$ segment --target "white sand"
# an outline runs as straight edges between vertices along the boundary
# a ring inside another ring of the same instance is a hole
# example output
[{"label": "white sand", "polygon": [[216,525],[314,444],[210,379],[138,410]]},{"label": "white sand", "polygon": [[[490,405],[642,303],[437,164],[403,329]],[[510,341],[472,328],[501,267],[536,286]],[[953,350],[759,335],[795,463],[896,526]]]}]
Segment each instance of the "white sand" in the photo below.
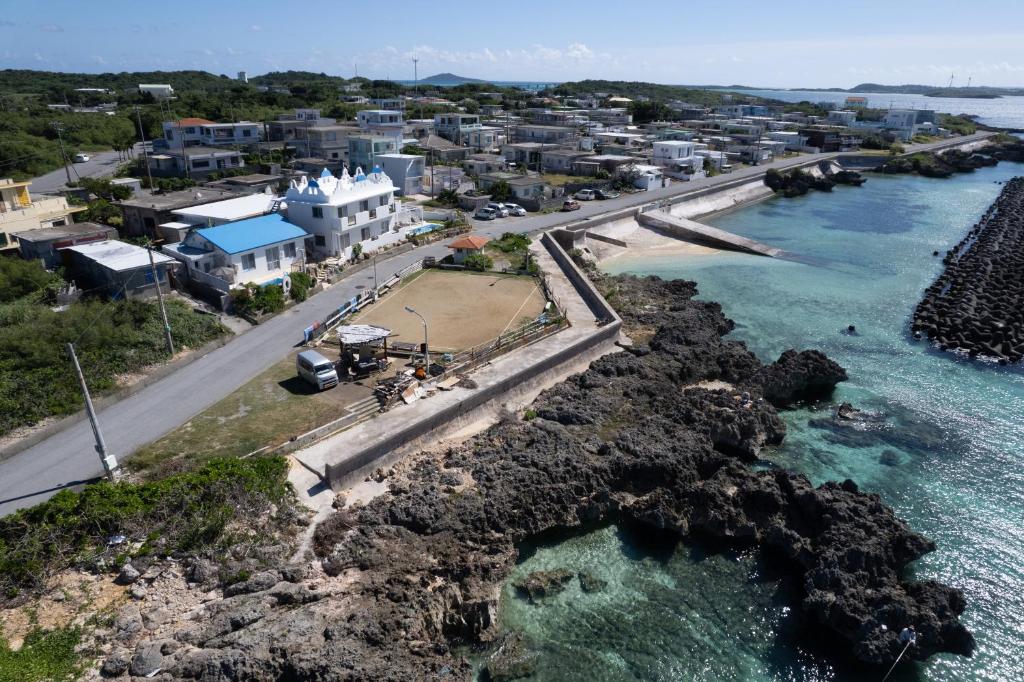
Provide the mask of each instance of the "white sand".
[{"label": "white sand", "polygon": [[601,225],[588,231],[627,242],[628,247],[621,247],[591,239],[587,240],[588,248],[600,265],[626,253],[633,255],[641,253],[663,256],[689,256],[710,255],[720,252],[717,249],[667,236],[640,225],[633,218],[629,218]]}]

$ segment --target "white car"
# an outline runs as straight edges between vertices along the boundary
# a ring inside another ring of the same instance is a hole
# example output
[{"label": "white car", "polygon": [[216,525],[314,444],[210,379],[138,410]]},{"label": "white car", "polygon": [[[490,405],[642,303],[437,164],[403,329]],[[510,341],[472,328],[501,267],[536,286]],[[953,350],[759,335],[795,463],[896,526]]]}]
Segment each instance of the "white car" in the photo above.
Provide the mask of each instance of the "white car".
[{"label": "white car", "polygon": [[497,213],[498,217],[504,218],[509,216],[509,211],[506,205],[502,203],[498,202],[489,202],[486,207],[493,210]]},{"label": "white car", "polygon": [[78,153],[74,155],[73,160],[75,163],[79,163],[88,162],[91,158],[88,154],[84,153]]},{"label": "white car", "polygon": [[576,192],[574,196],[577,200],[590,201],[596,199],[597,197],[596,191],[593,189],[583,189]]},{"label": "white car", "polygon": [[517,204],[511,203],[504,203],[504,207],[508,210],[509,215],[514,216],[526,216],[527,214],[526,210],[521,206]]}]

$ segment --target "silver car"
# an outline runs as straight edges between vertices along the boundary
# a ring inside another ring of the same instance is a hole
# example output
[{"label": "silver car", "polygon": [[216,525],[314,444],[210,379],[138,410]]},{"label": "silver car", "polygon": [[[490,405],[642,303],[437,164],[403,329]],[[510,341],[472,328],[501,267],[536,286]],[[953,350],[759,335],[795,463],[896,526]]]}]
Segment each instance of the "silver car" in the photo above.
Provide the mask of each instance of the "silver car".
[{"label": "silver car", "polygon": [[527,214],[526,210],[521,206],[517,204],[511,203],[504,203],[504,207],[508,210],[509,215],[514,216],[526,216]]},{"label": "silver car", "polygon": [[486,207],[496,212],[498,217],[504,218],[509,216],[509,211],[506,205],[502,203],[498,202],[489,202]]}]

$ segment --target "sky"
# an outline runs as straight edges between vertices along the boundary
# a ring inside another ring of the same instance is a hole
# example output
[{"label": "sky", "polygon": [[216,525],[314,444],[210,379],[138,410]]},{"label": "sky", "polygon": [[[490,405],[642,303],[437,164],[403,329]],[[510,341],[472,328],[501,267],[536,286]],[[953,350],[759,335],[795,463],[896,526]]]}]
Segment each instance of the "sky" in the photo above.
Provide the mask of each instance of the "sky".
[{"label": "sky", "polygon": [[239,0],[154,2],[147,0],[53,0],[37,3],[0,0],[0,67],[89,72],[196,69],[233,75],[241,69],[252,75],[289,69],[402,80],[414,78],[413,58],[417,58],[420,77],[445,72],[487,80],[558,81],[598,78],[680,84],[738,84],[768,87],[849,87],[862,82],[947,85],[952,74],[956,84],[1024,87],[1024,5],[1020,0],[862,0],[686,2],[649,0],[644,3],[562,0],[498,2],[325,1]]}]

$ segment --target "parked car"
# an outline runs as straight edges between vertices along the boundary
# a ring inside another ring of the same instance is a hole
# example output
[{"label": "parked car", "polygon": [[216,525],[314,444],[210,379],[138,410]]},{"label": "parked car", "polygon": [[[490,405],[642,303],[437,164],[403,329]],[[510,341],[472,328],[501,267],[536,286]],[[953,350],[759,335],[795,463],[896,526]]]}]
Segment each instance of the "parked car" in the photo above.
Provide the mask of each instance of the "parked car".
[{"label": "parked car", "polygon": [[481,207],[474,213],[473,218],[480,220],[493,220],[497,218],[499,214],[496,210],[488,207]]},{"label": "parked car", "polygon": [[527,214],[526,210],[521,206],[517,204],[511,203],[505,203],[504,206],[508,211],[510,216],[526,216]]},{"label": "parked car", "polygon": [[576,192],[574,196],[576,199],[586,201],[594,200],[596,198],[596,190],[592,189],[583,189]]},{"label": "parked car", "polygon": [[619,197],[621,193],[610,190],[606,190],[598,189],[595,192],[596,198],[601,200],[614,199]]},{"label": "parked car", "polygon": [[79,163],[88,162],[91,158],[88,154],[84,153],[76,153],[73,158],[74,163]]},{"label": "parked car", "polygon": [[296,360],[297,370],[300,377],[321,391],[337,385],[339,380],[335,366],[331,361],[316,351],[309,350],[299,353]]},{"label": "parked car", "polygon": [[509,211],[506,205],[502,203],[498,202],[489,202],[486,207],[495,211],[498,217],[504,218],[509,216]]},{"label": "parked car", "polygon": [[582,207],[576,200],[572,199],[568,199],[563,202],[562,211],[573,211],[578,210]]}]

